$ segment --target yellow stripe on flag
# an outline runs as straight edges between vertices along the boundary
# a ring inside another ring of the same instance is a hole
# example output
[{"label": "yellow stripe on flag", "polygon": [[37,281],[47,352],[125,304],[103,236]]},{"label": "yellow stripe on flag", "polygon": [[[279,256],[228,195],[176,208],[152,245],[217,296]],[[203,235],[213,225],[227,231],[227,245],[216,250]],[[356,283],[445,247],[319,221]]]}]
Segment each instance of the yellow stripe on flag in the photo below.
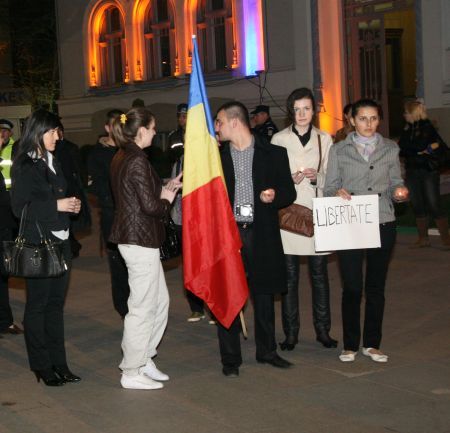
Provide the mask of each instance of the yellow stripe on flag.
[{"label": "yellow stripe on flag", "polygon": [[[185,138],[185,153],[183,179],[183,198],[200,187],[205,185],[215,178],[220,177],[224,180],[217,141],[208,131],[203,104],[197,104],[196,106],[189,108]],[[205,146],[209,147],[205,152]]]}]

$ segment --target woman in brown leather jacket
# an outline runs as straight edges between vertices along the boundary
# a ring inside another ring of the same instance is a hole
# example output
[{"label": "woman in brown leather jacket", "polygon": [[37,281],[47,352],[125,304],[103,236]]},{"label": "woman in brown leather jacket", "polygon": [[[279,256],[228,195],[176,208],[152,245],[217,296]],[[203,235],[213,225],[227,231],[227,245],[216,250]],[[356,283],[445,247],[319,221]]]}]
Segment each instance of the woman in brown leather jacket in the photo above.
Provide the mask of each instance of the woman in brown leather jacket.
[{"label": "woman in brown leather jacket", "polygon": [[161,382],[170,379],[167,375],[158,370],[152,359],[166,327],[168,315],[169,297],[161,262],[159,249],[165,238],[164,220],[169,214],[170,206],[180,186],[179,177],[171,180],[165,187],[149,162],[143,149],[150,146],[155,133],[155,117],[145,108],[135,108],[115,119],[112,125],[113,140],[121,147],[114,157],[111,166],[111,181],[116,211],[109,241],[116,243],[128,269],[130,292],[128,303],[129,311],[124,320],[124,332],[122,342],[123,359],[120,365],[122,372],[121,384],[123,388],[136,389],[158,389],[164,387]]}]

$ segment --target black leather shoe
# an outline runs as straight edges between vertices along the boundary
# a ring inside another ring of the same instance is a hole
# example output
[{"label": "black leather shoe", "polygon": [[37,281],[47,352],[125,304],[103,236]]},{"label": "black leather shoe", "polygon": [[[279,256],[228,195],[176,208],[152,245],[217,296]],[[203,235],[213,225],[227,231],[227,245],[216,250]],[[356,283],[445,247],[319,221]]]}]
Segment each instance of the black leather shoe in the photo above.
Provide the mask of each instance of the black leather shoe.
[{"label": "black leather shoe", "polygon": [[53,370],[60,379],[64,381],[64,383],[73,383],[81,381],[80,377],[73,374],[68,368],[69,367],[55,367],[57,366],[53,367]]},{"label": "black leather shoe", "polygon": [[231,378],[238,377],[239,375],[239,369],[238,367],[228,366],[224,366],[222,370],[223,373],[226,377]]},{"label": "black leather shoe", "polygon": [[267,358],[258,358],[256,359],[258,363],[269,364],[275,367],[285,369],[291,367],[293,364],[286,360],[282,358],[277,354]]},{"label": "black leather shoe", "polygon": [[64,380],[57,376],[53,371],[49,370],[41,371],[34,371],[36,378],[38,382],[39,383],[41,379],[42,379],[45,385],[48,386],[61,386],[65,384]]},{"label": "black leather shoe", "polygon": [[324,347],[329,348],[336,348],[338,344],[338,341],[334,339],[329,336],[328,332],[325,332],[317,334],[316,341],[320,342]]},{"label": "black leather shoe", "polygon": [[13,323],[12,325],[1,331],[4,335],[5,334],[19,335],[24,333],[23,329],[20,328],[20,327]]},{"label": "black leather shoe", "polygon": [[295,347],[298,342],[298,339],[295,337],[288,336],[290,337],[286,337],[286,338],[283,342],[279,343],[280,348],[282,351],[289,350],[287,351],[292,351]]}]

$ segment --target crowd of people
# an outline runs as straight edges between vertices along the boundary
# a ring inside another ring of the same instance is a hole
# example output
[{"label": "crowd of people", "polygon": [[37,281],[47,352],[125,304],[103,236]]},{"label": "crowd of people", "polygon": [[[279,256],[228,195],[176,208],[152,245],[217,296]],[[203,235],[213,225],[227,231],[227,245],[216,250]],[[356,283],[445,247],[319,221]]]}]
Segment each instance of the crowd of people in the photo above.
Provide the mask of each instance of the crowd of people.
[{"label": "crowd of people", "polygon": [[[340,362],[353,362],[360,349],[375,362],[388,362],[388,355],[381,351],[386,276],[396,237],[396,220],[393,203],[411,200],[419,235],[414,248],[429,247],[428,224],[430,216],[434,218],[445,249],[450,249],[447,218],[440,202],[439,187],[439,163],[445,144],[430,121],[421,102],[408,100],[405,105],[406,126],[398,144],[377,132],[383,114],[377,102],[364,98],[344,107],[346,122],[335,138],[314,126],[316,109],[315,99],[309,88],[294,89],[287,99],[286,108],[290,124],[280,132],[272,120],[269,106],[259,105],[250,113],[242,103],[235,101],[222,105],[216,113],[215,128],[229,200],[242,242],[241,252],[254,310],[255,360],[284,370],[293,364],[278,354],[275,329],[275,295],[281,295],[281,313],[284,338],[279,344],[281,351],[293,351],[298,343],[300,328],[299,287],[306,285],[307,278],[300,279],[300,256],[307,257],[312,293],[313,323],[317,341],[328,349],[336,348],[339,342],[331,336],[330,285],[328,275],[328,254],[316,251],[314,238],[280,229],[278,211],[294,203],[312,209],[313,198],[338,196],[347,201],[358,195],[377,195],[379,199],[379,228],[381,247],[337,251],[342,283],[343,350],[339,354]],[[105,115],[105,132],[88,156],[88,172],[100,212],[101,245],[108,257],[113,305],[123,321],[121,387],[132,389],[160,389],[169,377],[156,366],[154,359],[168,323],[169,296],[159,251],[165,237],[165,222],[172,216],[181,240],[182,185],[184,140],[188,106],[180,103],[177,107],[177,128],[169,136],[172,177],[162,182],[146,153],[156,135],[156,118],[146,107],[135,107],[126,112],[114,108]],[[90,224],[89,206],[82,185],[83,172],[76,160],[76,150],[65,139],[59,117],[43,109],[33,112],[27,120],[18,144],[12,139],[13,123],[6,119],[0,119],[0,240],[12,240],[17,232],[17,222],[26,208],[24,231],[27,242],[40,243],[39,227],[60,245],[68,269],[62,276],[47,278],[26,278],[26,303],[22,328],[13,321],[8,294],[8,277],[2,263],[0,281],[0,331],[3,335],[24,333],[30,368],[47,386],[58,386],[82,380],[69,369],[64,342],[64,302],[69,283],[71,263],[81,247],[74,235],[77,226],[85,227]],[[238,315],[228,329],[211,317],[210,324],[216,324],[223,375],[237,378],[242,360],[240,343],[241,323]],[[203,320],[208,312],[202,300],[185,290],[191,311],[187,321],[193,323]],[[406,180],[401,176],[400,155],[405,158]],[[361,305],[364,293],[364,322],[361,326]]]}]

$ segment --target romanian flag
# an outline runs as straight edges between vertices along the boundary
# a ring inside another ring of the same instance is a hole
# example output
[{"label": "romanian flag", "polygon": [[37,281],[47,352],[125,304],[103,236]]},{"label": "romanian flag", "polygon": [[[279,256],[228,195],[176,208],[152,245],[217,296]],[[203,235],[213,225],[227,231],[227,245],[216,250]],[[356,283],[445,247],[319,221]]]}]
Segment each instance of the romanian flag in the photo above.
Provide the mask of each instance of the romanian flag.
[{"label": "romanian flag", "polygon": [[248,288],[240,250],[242,245],[228,197],[217,143],[199,59],[196,39],[193,37],[193,51],[192,72],[190,80],[189,101],[185,139],[182,205],[184,283],[186,288],[204,301],[221,324],[228,328],[243,307],[248,297]]}]

